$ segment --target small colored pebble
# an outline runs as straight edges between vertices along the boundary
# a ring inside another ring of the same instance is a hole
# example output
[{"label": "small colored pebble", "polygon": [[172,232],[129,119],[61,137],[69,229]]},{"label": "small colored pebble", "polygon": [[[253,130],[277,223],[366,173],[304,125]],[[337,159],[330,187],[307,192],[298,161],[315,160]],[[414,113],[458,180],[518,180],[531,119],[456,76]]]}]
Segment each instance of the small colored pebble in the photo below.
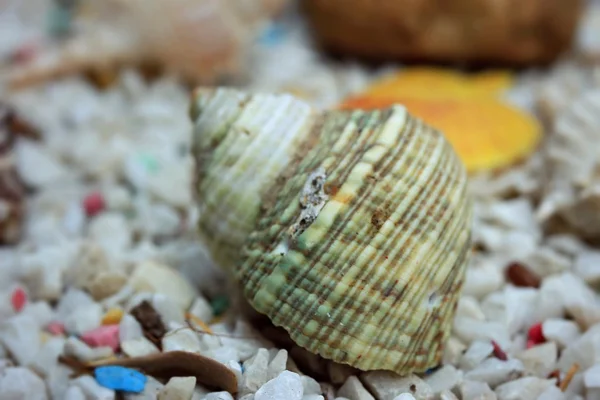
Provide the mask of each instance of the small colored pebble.
[{"label": "small colored pebble", "polygon": [[506,276],[508,280],[516,286],[521,287],[532,287],[539,288],[542,279],[522,264],[514,262],[509,265],[506,270]]},{"label": "small colored pebble", "polygon": [[279,43],[284,39],[285,35],[285,30],[278,24],[272,23],[264,30],[260,38],[261,43],[267,46],[271,46],[275,45]]},{"label": "small colored pebble", "polygon": [[11,303],[13,308],[16,312],[20,312],[23,308],[27,302],[27,295],[24,289],[20,287],[17,287],[13,292],[11,296]]},{"label": "small colored pebble", "polygon": [[533,325],[529,328],[528,335],[528,342],[532,341],[534,345],[542,343],[546,340],[543,334],[542,328],[542,324],[541,323],[537,323]]},{"label": "small colored pebble", "polygon": [[118,323],[113,325],[104,325],[92,330],[85,333],[81,336],[81,340],[83,341],[91,347],[110,346],[115,352],[119,346],[119,327]]},{"label": "small colored pebble", "polygon": [[140,154],[139,158],[141,162],[144,166],[146,170],[152,173],[156,173],[158,171],[159,167],[158,160],[157,162],[156,158],[151,155],[147,154]]},{"label": "small colored pebble", "polygon": [[87,195],[83,201],[83,205],[87,216],[91,217],[95,215],[104,210],[105,206],[105,202],[104,198],[100,192],[94,192]]},{"label": "small colored pebble", "polygon": [[117,366],[103,366],[95,369],[94,371],[94,375],[97,381],[101,386],[114,390],[118,390],[127,392],[138,393],[142,392],[147,381],[147,377],[143,374],[133,369]]},{"label": "small colored pebble", "polygon": [[218,316],[222,314],[228,309],[229,305],[229,300],[227,296],[222,295],[215,297],[211,302],[211,306],[213,310],[213,315]]},{"label": "small colored pebble", "polygon": [[64,335],[66,330],[64,324],[61,324],[63,323],[56,321],[52,321],[54,322],[50,322],[46,327],[46,330],[50,333],[54,335]]},{"label": "small colored pebble", "polygon": [[123,310],[119,308],[110,308],[105,314],[102,319],[102,325],[112,325],[117,324],[121,321],[123,314]]},{"label": "small colored pebble", "polygon": [[40,339],[40,343],[43,344],[44,344],[52,337],[49,333],[44,331],[40,331],[39,335]]},{"label": "small colored pebble", "polygon": [[498,344],[498,343],[492,340],[493,350],[493,355],[497,358],[501,360],[506,361],[508,358],[506,354]]}]

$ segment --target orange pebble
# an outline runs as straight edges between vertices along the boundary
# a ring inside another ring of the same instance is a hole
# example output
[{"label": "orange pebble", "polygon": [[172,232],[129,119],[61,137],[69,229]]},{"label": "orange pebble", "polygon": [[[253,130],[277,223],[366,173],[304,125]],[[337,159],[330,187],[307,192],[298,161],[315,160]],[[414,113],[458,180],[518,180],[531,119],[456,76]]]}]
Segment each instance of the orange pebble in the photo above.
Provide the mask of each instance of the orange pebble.
[{"label": "orange pebble", "polygon": [[109,325],[118,324],[122,318],[123,314],[123,310],[119,308],[110,308],[105,314],[102,319],[102,325]]}]

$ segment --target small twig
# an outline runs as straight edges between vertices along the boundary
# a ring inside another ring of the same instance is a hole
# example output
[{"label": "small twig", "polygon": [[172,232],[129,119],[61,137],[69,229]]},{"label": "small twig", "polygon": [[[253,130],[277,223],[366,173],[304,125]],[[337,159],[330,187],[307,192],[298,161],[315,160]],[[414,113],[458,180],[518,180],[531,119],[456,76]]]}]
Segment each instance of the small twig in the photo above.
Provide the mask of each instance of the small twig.
[{"label": "small twig", "polygon": [[562,392],[566,390],[574,376],[579,370],[580,368],[579,364],[575,363],[574,363],[567,372],[559,387]]}]

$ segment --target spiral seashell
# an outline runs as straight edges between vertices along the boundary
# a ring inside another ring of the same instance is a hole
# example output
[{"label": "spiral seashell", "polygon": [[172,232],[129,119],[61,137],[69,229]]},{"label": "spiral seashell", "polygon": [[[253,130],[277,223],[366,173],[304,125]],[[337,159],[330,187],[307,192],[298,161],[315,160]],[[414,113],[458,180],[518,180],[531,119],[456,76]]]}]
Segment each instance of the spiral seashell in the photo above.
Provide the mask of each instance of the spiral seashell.
[{"label": "spiral seashell", "polygon": [[466,170],[442,134],[411,115],[399,104],[383,110],[369,111],[354,110],[319,112],[290,95],[252,94],[232,89],[198,89],[193,96],[191,114],[194,124],[194,151],[197,163],[197,197],[201,211],[197,227],[216,261],[239,282],[250,305],[286,331],[296,344],[325,358],[364,370],[383,369],[401,373],[424,371],[438,364],[448,337],[470,254],[472,204],[467,192]]},{"label": "spiral seashell", "polygon": [[548,172],[547,180],[544,185],[544,198],[537,211],[538,218],[543,222],[554,216],[560,215],[573,227],[586,237],[600,237],[600,147],[596,144],[600,142],[600,89],[595,88],[581,93],[564,112],[557,118],[554,131],[551,135],[544,150],[544,157]]}]

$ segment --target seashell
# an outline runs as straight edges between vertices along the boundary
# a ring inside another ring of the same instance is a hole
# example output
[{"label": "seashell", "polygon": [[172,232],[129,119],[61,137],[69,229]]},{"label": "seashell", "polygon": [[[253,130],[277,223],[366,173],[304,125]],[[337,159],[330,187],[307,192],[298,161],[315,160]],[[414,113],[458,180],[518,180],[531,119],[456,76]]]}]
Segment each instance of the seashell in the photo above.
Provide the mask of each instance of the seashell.
[{"label": "seashell", "polygon": [[600,237],[600,147],[594,144],[600,142],[600,89],[592,89],[584,92],[557,118],[553,134],[549,137],[544,153],[548,174],[544,187],[544,197],[537,211],[538,220],[544,221],[556,216],[560,216],[584,237]]},{"label": "seashell", "polygon": [[399,104],[382,110],[332,110],[319,112],[289,94],[249,93],[232,89],[197,89],[192,98],[191,116],[194,122],[194,152],[197,163],[197,197],[200,209],[198,231],[217,262],[242,286],[245,298],[255,310],[268,316],[273,324],[284,328],[296,344],[321,357],[364,370],[381,369],[404,373],[426,370],[440,363],[470,256],[472,203],[467,191],[467,175],[463,164],[441,133],[410,114]]},{"label": "seashell", "polygon": [[111,0],[102,2],[84,1],[79,23],[81,27],[75,35],[57,46],[49,47],[26,63],[16,65],[3,72],[2,80],[11,88],[19,88],[70,74],[79,73],[89,69],[102,69],[134,64],[158,64],[169,73],[173,73],[194,83],[210,84],[223,77],[240,75],[246,50],[263,22],[283,9],[286,0],[259,0],[250,2],[238,0],[169,0]]}]

